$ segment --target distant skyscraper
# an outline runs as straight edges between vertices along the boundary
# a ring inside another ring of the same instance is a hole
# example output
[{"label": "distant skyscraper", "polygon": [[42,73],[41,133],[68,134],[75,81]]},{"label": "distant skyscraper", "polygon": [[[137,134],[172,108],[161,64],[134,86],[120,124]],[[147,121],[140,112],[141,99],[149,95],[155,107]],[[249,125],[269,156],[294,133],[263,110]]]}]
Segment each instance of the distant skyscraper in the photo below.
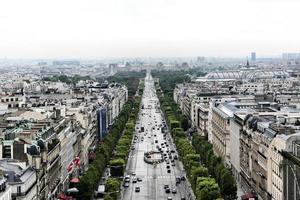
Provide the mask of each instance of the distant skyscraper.
[{"label": "distant skyscraper", "polygon": [[256,61],[256,52],[251,52],[251,61],[254,62]]}]

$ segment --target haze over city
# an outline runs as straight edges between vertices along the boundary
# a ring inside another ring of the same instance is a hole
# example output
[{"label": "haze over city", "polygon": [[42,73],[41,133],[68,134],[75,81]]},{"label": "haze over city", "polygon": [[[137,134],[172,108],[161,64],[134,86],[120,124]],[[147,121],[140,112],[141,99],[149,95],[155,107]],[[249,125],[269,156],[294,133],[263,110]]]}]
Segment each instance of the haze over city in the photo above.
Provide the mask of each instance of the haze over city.
[{"label": "haze over city", "polygon": [[8,0],[0,2],[0,200],[300,200],[300,37],[299,18],[300,0]]},{"label": "haze over city", "polygon": [[90,59],[112,57],[133,57],[194,56],[198,55],[220,57],[246,57],[250,51],[256,51],[260,56],[270,57],[277,56],[286,51],[293,52],[299,50],[300,40],[300,29],[298,25],[300,1],[292,0],[185,0],[93,0],[86,1],[82,0],[47,0],[43,1],[29,0],[0,1],[0,57],[17,58],[81,58]]}]

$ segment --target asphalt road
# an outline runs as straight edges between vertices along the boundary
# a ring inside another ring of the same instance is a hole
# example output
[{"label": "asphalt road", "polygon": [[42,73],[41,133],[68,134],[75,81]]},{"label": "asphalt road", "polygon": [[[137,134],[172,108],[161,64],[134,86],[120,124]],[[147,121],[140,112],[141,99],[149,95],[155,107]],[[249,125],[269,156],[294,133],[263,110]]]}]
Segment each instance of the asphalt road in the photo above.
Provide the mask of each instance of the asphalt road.
[{"label": "asphalt road", "polygon": [[[186,176],[182,163],[178,160],[174,159],[174,155],[178,155],[174,144],[168,130],[166,132],[166,138],[164,141],[164,135],[161,130],[161,126],[163,126],[164,117],[159,105],[159,101],[156,94],[153,80],[149,72],[145,79],[145,87],[141,105],[145,108],[141,108],[136,126],[136,134],[137,138],[133,141],[131,150],[126,168],[126,174],[130,174],[130,183],[129,187],[123,187],[121,198],[124,200],[161,200],[169,198],[179,200],[184,198],[187,199],[194,199],[188,180],[182,181],[176,185],[176,177]],[[165,161],[156,165],[149,164],[144,161],[144,153],[153,150],[157,150],[157,145],[159,145],[165,154],[167,149],[176,151],[171,154],[173,158],[169,159],[169,164]],[[143,180],[136,183],[131,182],[135,176],[142,179]],[[167,193],[165,192],[164,185],[169,185],[171,192]],[[167,165],[169,165],[171,172],[167,173]],[[140,187],[140,192],[135,191],[136,186]],[[173,188],[176,188],[176,194],[171,193]],[[173,167],[171,160],[174,160],[175,165]],[[164,145],[160,144],[165,142],[170,146]],[[141,127],[144,127],[144,132],[141,132]]]}]

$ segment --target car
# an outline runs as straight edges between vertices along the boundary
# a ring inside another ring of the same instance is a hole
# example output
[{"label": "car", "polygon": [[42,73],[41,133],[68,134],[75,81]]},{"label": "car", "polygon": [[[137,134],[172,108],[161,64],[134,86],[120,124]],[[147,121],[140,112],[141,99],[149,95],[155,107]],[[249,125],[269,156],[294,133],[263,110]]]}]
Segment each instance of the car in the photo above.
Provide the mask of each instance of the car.
[{"label": "car", "polygon": [[172,157],[173,156],[169,155],[169,159],[172,159]]},{"label": "car", "polygon": [[126,175],[124,179],[124,182],[130,182],[130,176],[128,175]]},{"label": "car", "polygon": [[132,180],[133,183],[137,183],[137,178],[135,176]]},{"label": "car", "polygon": [[178,158],[178,156],[176,155],[174,155],[174,159],[177,160]]},{"label": "car", "polygon": [[135,147],[133,146],[132,145],[131,150],[135,150]]},{"label": "car", "polygon": [[171,173],[171,170],[169,169],[168,168],[167,173]]},{"label": "car", "polygon": [[141,182],[142,180],[143,179],[139,177],[138,176],[137,181]]},{"label": "car", "polygon": [[171,150],[171,153],[175,153],[175,150]]},{"label": "car", "polygon": [[186,200],[186,198],[185,197],[181,197],[181,200]]},{"label": "car", "polygon": [[168,165],[165,167],[168,169],[170,169],[170,166]]},{"label": "car", "polygon": [[186,180],[185,176],[182,176],[181,179],[181,181],[185,181]]},{"label": "car", "polygon": [[169,188],[169,185],[165,184],[167,185],[164,185],[164,189]]},{"label": "car", "polygon": [[155,143],[158,143],[158,140],[155,140]]},{"label": "car", "polygon": [[135,187],[135,192],[140,192],[140,187],[138,186]]},{"label": "car", "polygon": [[174,162],[170,165],[175,166],[176,166]]},{"label": "car", "polygon": [[131,175],[134,176],[137,174],[134,172],[132,172]]},{"label": "car", "polygon": [[173,194],[176,194],[177,192],[176,188],[173,188],[172,191]]},{"label": "car", "polygon": [[168,160],[167,159],[166,164],[170,164],[170,161]]},{"label": "car", "polygon": [[180,177],[176,177],[176,184],[179,184],[181,181]]},{"label": "car", "polygon": [[167,188],[165,188],[165,192],[168,193],[172,192],[171,191],[169,187]]},{"label": "car", "polygon": [[167,200],[172,200],[172,197],[169,196],[168,198],[167,196]]},{"label": "car", "polygon": [[129,187],[129,182],[124,182],[123,185],[123,187]]}]

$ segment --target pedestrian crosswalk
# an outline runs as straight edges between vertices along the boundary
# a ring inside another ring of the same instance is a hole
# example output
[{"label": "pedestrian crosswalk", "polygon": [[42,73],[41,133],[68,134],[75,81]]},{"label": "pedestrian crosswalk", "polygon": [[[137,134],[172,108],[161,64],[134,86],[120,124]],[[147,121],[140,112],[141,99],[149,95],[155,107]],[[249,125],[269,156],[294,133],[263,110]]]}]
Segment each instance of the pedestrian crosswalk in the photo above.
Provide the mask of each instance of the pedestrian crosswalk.
[{"label": "pedestrian crosswalk", "polygon": [[146,179],[155,179],[153,178],[160,179],[174,179],[174,176],[145,176],[141,178]]}]

